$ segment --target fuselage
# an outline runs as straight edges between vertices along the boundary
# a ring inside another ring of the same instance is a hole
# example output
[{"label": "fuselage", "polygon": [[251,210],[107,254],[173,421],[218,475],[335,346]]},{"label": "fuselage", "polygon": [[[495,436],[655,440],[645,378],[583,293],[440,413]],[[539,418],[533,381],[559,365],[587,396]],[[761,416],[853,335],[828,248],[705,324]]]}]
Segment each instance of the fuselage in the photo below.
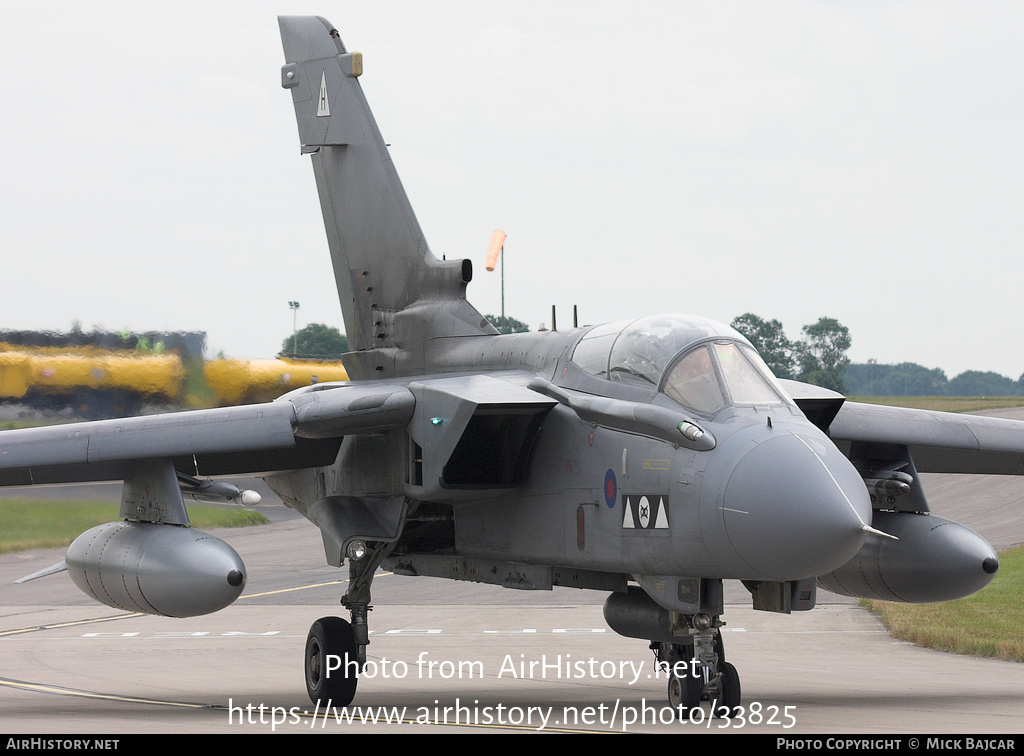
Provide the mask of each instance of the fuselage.
[{"label": "fuselage", "polygon": [[[424,375],[384,377],[381,385],[413,387],[421,404],[431,402],[430,386],[444,387],[481,376],[542,392],[559,398],[524,441],[525,471],[490,485],[481,480],[445,480],[452,466],[426,464],[426,480],[409,479],[410,459],[395,460],[395,472],[376,476],[393,490],[364,491],[366,495],[405,496],[414,506],[429,505],[450,513],[453,537],[447,547],[459,555],[484,560],[505,560],[638,576],[690,576],[782,581],[821,575],[849,561],[861,546],[871,518],[870,501],[860,475],[821,431],[806,419],[739,333],[727,327],[696,316],[660,316],[627,323],[562,331],[434,339],[423,346]],[[423,422],[412,435],[424,443],[381,445],[399,455],[426,456],[436,445],[417,436],[435,432]],[[483,434],[477,446],[498,456],[519,450]],[[327,480],[344,480],[351,492],[345,445]],[[445,411],[417,406],[444,432]],[[476,411],[496,416],[511,409],[495,407]],[[511,433],[496,419],[492,436]],[[699,439],[684,437],[682,426]]]}]

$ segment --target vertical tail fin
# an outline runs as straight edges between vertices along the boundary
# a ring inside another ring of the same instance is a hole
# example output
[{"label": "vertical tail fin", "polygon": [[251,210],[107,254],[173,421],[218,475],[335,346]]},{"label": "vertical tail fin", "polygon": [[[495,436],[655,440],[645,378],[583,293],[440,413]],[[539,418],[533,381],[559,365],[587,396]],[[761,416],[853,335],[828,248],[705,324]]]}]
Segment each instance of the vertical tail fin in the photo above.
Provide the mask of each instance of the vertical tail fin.
[{"label": "vertical tail fin", "polygon": [[303,153],[311,154],[349,343],[354,350],[395,349],[422,353],[424,340],[439,336],[491,334],[496,331],[465,300],[465,288],[473,273],[470,260],[439,261],[429,249],[358,82],[362,69],[361,54],[348,52],[331,24],[320,17],[279,17],[286,62],[282,69],[282,86],[292,93]]}]

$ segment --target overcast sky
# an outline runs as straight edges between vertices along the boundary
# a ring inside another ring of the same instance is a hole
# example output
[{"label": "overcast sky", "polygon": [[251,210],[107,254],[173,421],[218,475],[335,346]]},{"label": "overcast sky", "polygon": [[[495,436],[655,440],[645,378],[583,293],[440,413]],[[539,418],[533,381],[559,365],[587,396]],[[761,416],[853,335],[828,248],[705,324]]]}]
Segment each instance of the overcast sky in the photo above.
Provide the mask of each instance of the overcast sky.
[{"label": "overcast sky", "polygon": [[339,29],[347,48],[364,53],[363,86],[433,251],[473,259],[476,272],[468,297],[483,313],[500,310],[500,280],[482,267],[491,230],[506,230],[506,312],[537,327],[556,304],[564,328],[576,303],[586,324],[666,312],[692,312],[726,322],[747,311],[782,321],[791,338],[823,315],[850,327],[853,361],[913,361],[954,375],[966,369],[993,370],[1016,379],[1024,370],[1024,43],[1024,4],[1017,2],[388,2],[248,2],[7,4],[0,25],[2,163],[0,328],[68,329],[77,318],[84,328],[206,330],[209,354],[251,357],[274,355],[293,326],[288,300],[300,300],[299,321],[342,325],[309,159],[300,155],[290,96],[280,86],[281,49],[276,14],[323,14]]}]

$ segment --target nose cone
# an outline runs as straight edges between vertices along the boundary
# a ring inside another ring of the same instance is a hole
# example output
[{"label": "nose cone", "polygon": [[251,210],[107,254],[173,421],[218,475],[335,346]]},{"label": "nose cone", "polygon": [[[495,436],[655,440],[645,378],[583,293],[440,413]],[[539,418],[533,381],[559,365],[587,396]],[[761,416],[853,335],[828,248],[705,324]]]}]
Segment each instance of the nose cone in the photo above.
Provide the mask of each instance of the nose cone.
[{"label": "nose cone", "polygon": [[728,540],[738,557],[764,579],[791,580],[819,575],[849,561],[859,550],[866,536],[863,527],[871,523],[870,499],[862,479],[846,458],[827,439],[779,431],[742,454],[729,475],[720,503],[721,514]]}]

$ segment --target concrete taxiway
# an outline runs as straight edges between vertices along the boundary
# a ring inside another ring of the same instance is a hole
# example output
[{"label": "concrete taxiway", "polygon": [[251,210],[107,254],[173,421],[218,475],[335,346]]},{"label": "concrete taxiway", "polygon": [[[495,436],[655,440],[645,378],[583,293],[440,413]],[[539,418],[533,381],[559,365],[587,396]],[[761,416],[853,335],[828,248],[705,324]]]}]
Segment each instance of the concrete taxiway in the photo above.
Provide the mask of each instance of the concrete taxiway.
[{"label": "concrete taxiway", "polygon": [[[244,558],[250,574],[243,598],[219,614],[183,620],[129,614],[94,604],[64,574],[16,586],[11,581],[62,559],[64,550],[41,550],[0,556],[0,731],[9,733],[290,732],[386,731],[391,732],[487,731],[752,732],[782,735],[840,733],[1018,733],[1024,731],[1024,665],[924,650],[891,638],[874,617],[849,600],[821,592],[816,610],[787,616],[752,611],[741,586],[728,589],[726,652],[741,674],[745,714],[742,720],[678,723],[666,709],[666,680],[656,674],[645,642],[620,637],[608,630],[601,615],[602,594],[564,589],[548,592],[518,592],[487,586],[382,574],[375,580],[370,655],[372,676],[362,679],[355,704],[369,717],[401,719],[390,723],[349,722],[335,712],[315,712],[304,691],[301,658],[308,627],[318,617],[337,613],[346,573],[326,566],[318,532],[311,524],[284,515],[269,526],[220,532]],[[934,512],[969,524],[1002,549],[1024,541],[1024,479],[929,476],[925,484]]]}]

